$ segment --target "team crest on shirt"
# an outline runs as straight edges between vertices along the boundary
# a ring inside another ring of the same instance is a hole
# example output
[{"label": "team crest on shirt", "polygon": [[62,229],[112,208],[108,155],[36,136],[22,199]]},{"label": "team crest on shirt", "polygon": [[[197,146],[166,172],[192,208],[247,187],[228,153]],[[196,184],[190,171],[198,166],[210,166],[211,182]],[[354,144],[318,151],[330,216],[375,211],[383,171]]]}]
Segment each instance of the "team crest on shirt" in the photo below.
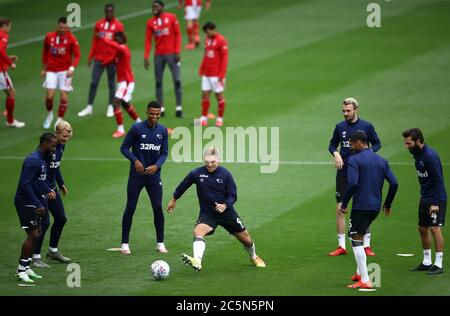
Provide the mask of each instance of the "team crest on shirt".
[{"label": "team crest on shirt", "polygon": [[201,182],[204,182],[204,179],[202,178],[201,177],[199,181]]},{"label": "team crest on shirt", "polygon": [[217,183],[223,184],[223,180],[218,178],[216,179]]},{"label": "team crest on shirt", "polygon": [[42,171],[40,172],[44,173],[45,171],[45,166],[43,165],[41,165],[41,169]]},{"label": "team crest on shirt", "polygon": [[146,134],[143,134],[142,133],[141,138],[145,139],[146,138]]},{"label": "team crest on shirt", "polygon": [[422,167],[425,165],[423,161],[419,161],[419,166],[423,166]]},{"label": "team crest on shirt", "polygon": [[56,160],[56,154],[52,154],[52,160]]},{"label": "team crest on shirt", "polygon": [[162,139],[162,135],[160,134],[158,134],[156,135],[158,139]]}]

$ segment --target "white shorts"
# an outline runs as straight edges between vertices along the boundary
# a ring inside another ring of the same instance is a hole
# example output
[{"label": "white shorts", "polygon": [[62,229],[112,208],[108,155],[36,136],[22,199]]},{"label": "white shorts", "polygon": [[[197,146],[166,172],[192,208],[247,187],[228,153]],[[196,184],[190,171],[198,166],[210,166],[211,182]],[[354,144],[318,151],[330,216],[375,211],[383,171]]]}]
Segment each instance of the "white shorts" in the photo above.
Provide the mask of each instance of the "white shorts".
[{"label": "white shorts", "polygon": [[45,81],[43,85],[44,88],[53,90],[58,89],[62,91],[66,91],[68,92],[73,90],[72,83],[72,77],[68,78],[67,79],[66,73],[67,75],[67,71],[53,72],[46,71],[46,77]]},{"label": "white shorts", "polygon": [[134,90],[135,86],[134,82],[127,83],[129,82],[124,81],[117,83],[116,94],[115,92],[115,97],[124,101],[128,103],[132,100],[132,94]]},{"label": "white shorts", "polygon": [[11,80],[8,74],[8,72],[4,71],[0,71],[0,90],[9,90],[13,88],[13,85]]},{"label": "white shorts", "polygon": [[185,20],[197,20],[201,17],[200,16],[202,8],[201,6],[189,6],[185,7]]},{"label": "white shorts", "polygon": [[212,77],[202,76],[202,91],[212,91],[215,93],[220,93],[224,91],[225,89],[225,80],[223,86],[219,81],[219,77]]}]

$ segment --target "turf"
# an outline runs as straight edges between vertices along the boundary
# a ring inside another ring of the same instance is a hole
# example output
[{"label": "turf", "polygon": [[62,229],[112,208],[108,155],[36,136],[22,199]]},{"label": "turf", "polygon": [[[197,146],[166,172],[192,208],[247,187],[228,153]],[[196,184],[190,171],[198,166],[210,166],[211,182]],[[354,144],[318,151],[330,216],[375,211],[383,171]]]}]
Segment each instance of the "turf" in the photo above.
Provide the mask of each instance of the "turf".
[{"label": "turf", "polygon": [[[129,258],[105,250],[120,245],[121,215],[125,206],[128,163],[119,152],[120,140],[113,140],[114,120],[105,118],[107,92],[105,77],[101,83],[95,105],[95,115],[87,119],[77,117],[76,113],[86,105],[90,73],[85,61],[90,47],[91,29],[75,32],[82,49],[82,61],[76,72],[67,118],[76,131],[64,155],[62,171],[69,189],[69,196],[64,199],[68,220],[59,248],[81,265],[81,288],[66,287],[66,265],[53,263],[50,270],[39,270],[45,278],[32,288],[19,288],[13,276],[24,234],[20,229],[12,200],[14,195],[23,158],[35,148],[45,114],[43,89],[39,77],[41,42],[12,47],[9,53],[19,55],[18,69],[10,72],[17,91],[17,118],[28,123],[25,129],[13,130],[0,126],[0,200],[1,210],[0,295],[368,295],[450,295],[449,273],[433,277],[407,271],[422,259],[419,238],[416,230],[419,187],[410,154],[403,148],[401,130],[416,125],[424,130],[427,142],[441,154],[448,189],[450,173],[450,113],[448,109],[450,97],[449,58],[450,1],[400,0],[380,3],[382,10],[382,28],[366,27],[366,5],[372,1],[224,0],[213,3],[212,11],[203,13],[202,21],[213,20],[229,40],[230,60],[226,94],[227,101],[226,126],[274,126],[280,129],[280,159],[284,162],[331,162],[327,147],[335,124],[342,119],[339,104],[345,96],[354,96],[361,102],[360,116],[374,123],[383,145],[380,154],[389,159],[400,182],[400,187],[391,218],[380,216],[373,225],[373,248],[377,255],[367,261],[381,266],[381,288],[371,293],[357,292],[344,288],[355,268],[353,254],[336,258],[326,256],[336,245],[334,205],[334,167],[330,164],[281,164],[277,173],[261,174],[258,164],[226,163],[237,181],[239,198],[236,207],[256,242],[257,252],[267,262],[267,268],[258,270],[250,265],[246,254],[233,238],[220,229],[208,239],[202,272],[195,273],[181,264],[180,255],[192,249],[192,229],[198,210],[195,190],[191,189],[179,202],[174,214],[166,217],[166,244],[170,252],[159,256],[154,250],[154,232],[152,214],[148,200],[143,192],[134,218],[130,241],[133,253]],[[0,13],[13,19],[13,30],[10,37],[10,44],[43,35],[51,30],[58,16],[64,13],[66,4],[47,0],[38,2],[22,1],[0,1]],[[168,115],[160,121],[170,127],[185,126],[192,130],[192,121],[200,112],[200,84],[197,71],[202,51],[182,52],[182,70],[185,116],[182,120],[174,118],[174,98],[170,74],[166,72],[165,91]],[[124,20],[133,56],[133,66],[137,82],[133,101],[143,116],[147,100],[154,98],[153,73],[142,69],[145,14]],[[175,186],[196,163],[176,163],[168,161],[162,172],[165,207]],[[102,15],[103,1],[78,1],[82,9],[82,25],[92,23]],[[150,263],[157,259],[167,260],[171,268],[170,278],[162,282],[152,281],[149,272]],[[149,9],[149,1],[116,1],[118,16]],[[413,253],[414,257],[399,258],[396,253]],[[168,9],[182,17],[170,0]],[[132,123],[127,117],[126,128]]]}]

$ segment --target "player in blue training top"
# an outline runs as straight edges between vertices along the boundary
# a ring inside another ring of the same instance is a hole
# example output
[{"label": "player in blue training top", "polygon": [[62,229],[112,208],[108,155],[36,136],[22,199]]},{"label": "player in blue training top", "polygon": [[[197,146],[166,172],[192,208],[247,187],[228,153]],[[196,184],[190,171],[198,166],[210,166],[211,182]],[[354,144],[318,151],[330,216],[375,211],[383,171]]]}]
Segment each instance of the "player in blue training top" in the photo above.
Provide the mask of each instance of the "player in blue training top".
[{"label": "player in blue training top", "polygon": [[56,151],[57,140],[54,134],[46,132],[40,138],[40,143],[38,149],[25,158],[22,168],[14,202],[17,211],[21,226],[25,231],[27,236],[21,248],[21,254],[18,267],[16,273],[16,277],[21,281],[28,283],[34,283],[33,279],[38,279],[42,278],[30,269],[33,251],[38,241],[40,234],[40,224],[41,218],[47,211],[47,198],[56,199],[55,191],[51,190],[46,181],[47,173],[47,169],[45,159],[49,157]]},{"label": "player in blue training top", "polygon": [[50,225],[50,212],[54,220],[50,233],[49,249],[46,255],[47,258],[55,260],[64,263],[70,262],[72,260],[64,256],[58,251],[58,245],[64,226],[67,221],[63,203],[60,194],[57,189],[57,185],[64,196],[66,196],[68,191],[63,179],[60,169],[61,162],[63,153],[65,149],[65,145],[72,135],[73,131],[71,125],[64,120],[55,125],[55,135],[58,142],[55,153],[50,156],[46,161],[47,167],[47,182],[50,187],[56,194],[56,199],[48,199],[48,210],[43,217],[41,223],[41,232],[39,240],[34,251],[32,265],[39,268],[49,268],[50,266],[41,259],[41,251],[46,232]]},{"label": "player in blue training top", "polygon": [[366,263],[367,256],[363,246],[363,240],[367,230],[371,224],[378,216],[382,202],[382,190],[385,179],[389,184],[389,190],[382,208],[387,216],[391,213],[391,206],[398,188],[398,183],[396,178],[391,170],[387,161],[371,151],[368,146],[368,139],[366,134],[361,131],[357,131],[350,135],[351,148],[355,153],[347,160],[348,170],[348,187],[342,201],[341,212],[345,214],[350,200],[353,196],[353,201],[349,224],[349,237],[352,243],[354,255],[357,265],[357,271],[351,280],[356,282],[348,286],[350,288],[372,288],[373,286],[369,279]]},{"label": "player in blue training top", "polygon": [[237,199],[237,191],[235,182],[230,172],[226,169],[219,166],[219,153],[216,148],[212,147],[205,151],[204,156],[205,165],[191,171],[178,186],[173,194],[173,198],[170,200],[167,210],[171,214],[176,206],[176,202],[192,184],[196,184],[200,210],[199,216],[195,224],[194,232],[193,253],[193,257],[183,254],[182,259],[185,264],[189,265],[196,271],[200,271],[202,267],[202,259],[206,246],[204,236],[213,234],[218,225],[224,227],[229,233],[234,235],[243,245],[248,254],[253,265],[257,267],[266,267],[264,261],[256,255],[255,245],[253,240],[233,206]]},{"label": "player in blue training top", "polygon": [[[419,219],[418,224],[418,228],[421,238],[424,258],[421,264],[412,269],[412,271],[428,271],[428,274],[438,274],[443,273],[443,262],[444,240],[441,229],[445,225],[445,220],[447,201],[447,196],[443,174],[442,164],[436,151],[431,148],[424,143],[424,137],[422,131],[417,128],[412,128],[403,132],[404,142],[406,147],[414,157],[420,188],[420,200],[418,214]],[[431,248],[432,242],[430,234],[430,230],[434,238],[436,253],[435,263],[432,266]]]},{"label": "player in blue training top", "polygon": [[147,113],[148,119],[142,122],[134,124],[125,138],[120,149],[122,154],[129,159],[131,163],[127,189],[127,202],[122,221],[122,239],[121,252],[124,254],[132,254],[129,245],[129,235],[131,228],[132,220],[141,190],[145,187],[151,202],[153,210],[157,241],[156,250],[165,254],[167,250],[164,244],[164,216],[162,208],[162,196],[163,192],[161,178],[160,174],[162,166],[166,160],[168,155],[168,132],[166,127],[157,123],[161,114],[161,105],[156,101],[150,101],[147,106]]},{"label": "player in blue training top", "polygon": [[[349,139],[350,135],[356,131],[363,131],[367,136],[373,152],[377,152],[381,147],[381,143],[375,130],[372,124],[359,118],[358,113],[359,105],[357,100],[353,98],[347,98],[343,101],[342,110],[344,116],[344,120],[337,124],[334,130],[332,138],[329,145],[329,152],[335,157],[335,166],[337,170],[336,177],[336,225],[338,241],[338,245],[337,249],[329,253],[330,256],[337,256],[346,254],[345,221],[345,215],[340,212],[342,202],[342,198],[345,194],[347,183],[347,159],[352,155]],[[364,248],[368,256],[374,256],[375,254],[370,247],[370,239],[371,235],[370,228],[364,237]],[[336,150],[340,145],[340,151]]]}]

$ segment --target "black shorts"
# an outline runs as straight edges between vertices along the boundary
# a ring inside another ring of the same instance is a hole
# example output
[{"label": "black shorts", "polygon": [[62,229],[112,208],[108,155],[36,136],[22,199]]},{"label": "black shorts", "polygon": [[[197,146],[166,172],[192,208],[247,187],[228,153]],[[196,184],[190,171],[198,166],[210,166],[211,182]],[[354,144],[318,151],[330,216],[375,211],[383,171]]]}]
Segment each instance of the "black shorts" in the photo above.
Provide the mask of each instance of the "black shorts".
[{"label": "black shorts", "polygon": [[432,215],[431,216],[430,211],[431,203],[420,200],[418,212],[418,219],[419,217],[418,225],[422,227],[440,226],[444,226],[445,222],[445,218],[446,212],[447,201],[440,201],[438,207],[439,205],[439,212]]},{"label": "black shorts", "polygon": [[35,205],[29,205],[15,204],[21,227],[21,228],[26,229],[32,230],[36,229],[40,227],[41,218],[42,217],[37,214]]},{"label": "black shorts", "polygon": [[351,238],[354,234],[362,235],[366,234],[372,222],[376,219],[379,214],[379,211],[359,210],[352,210],[351,213],[349,223],[349,229],[348,236]]},{"label": "black shorts", "polygon": [[239,216],[235,210],[228,210],[223,213],[212,214],[211,212],[200,212],[199,217],[195,223],[195,227],[199,224],[206,224],[214,229],[207,235],[212,235],[218,225],[224,228],[231,234],[239,233],[245,231],[246,229]]},{"label": "black shorts", "polygon": [[346,192],[347,188],[347,177],[346,173],[342,170],[338,170],[336,174],[336,199],[337,203],[342,203],[342,200]]}]

